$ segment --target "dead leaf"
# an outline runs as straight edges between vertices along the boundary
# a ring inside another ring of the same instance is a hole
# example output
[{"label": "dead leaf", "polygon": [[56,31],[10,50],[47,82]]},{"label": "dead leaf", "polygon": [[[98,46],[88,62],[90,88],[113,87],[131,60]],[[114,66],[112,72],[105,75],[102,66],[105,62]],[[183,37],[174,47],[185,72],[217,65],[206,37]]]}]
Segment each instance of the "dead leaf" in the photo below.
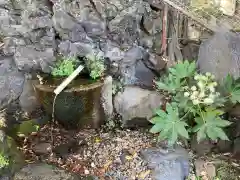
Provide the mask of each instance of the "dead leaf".
[{"label": "dead leaf", "polygon": [[95,139],[95,143],[97,143],[101,142],[101,139],[97,137]]},{"label": "dead leaf", "polygon": [[141,172],[138,176],[138,178],[143,179],[144,179],[149,175],[151,171],[149,170]]},{"label": "dead leaf", "polygon": [[127,156],[129,155],[125,156],[125,159],[128,160],[132,160],[134,158],[131,156]]},{"label": "dead leaf", "polygon": [[108,167],[112,164],[112,160],[109,160],[104,166],[105,171],[107,168],[108,170]]}]

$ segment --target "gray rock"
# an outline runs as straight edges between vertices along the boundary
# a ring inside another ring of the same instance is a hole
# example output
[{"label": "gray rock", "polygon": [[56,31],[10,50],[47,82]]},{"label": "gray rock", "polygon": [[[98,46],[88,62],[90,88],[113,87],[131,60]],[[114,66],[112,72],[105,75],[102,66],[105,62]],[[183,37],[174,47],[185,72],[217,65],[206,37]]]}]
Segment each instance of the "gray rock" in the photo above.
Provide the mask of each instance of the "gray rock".
[{"label": "gray rock", "polygon": [[42,155],[43,154],[47,154],[51,151],[51,147],[52,147],[50,143],[40,143],[33,146],[33,151],[37,154]]},{"label": "gray rock", "polygon": [[131,124],[131,120],[136,121],[136,125],[141,124],[143,120],[143,122],[147,125],[149,119],[153,116],[153,109],[160,107],[162,102],[163,96],[157,92],[155,91],[151,91],[139,88],[140,87],[125,87],[124,91],[123,92],[119,92],[114,98],[114,106],[118,114],[121,115],[122,119],[124,125],[127,126]]},{"label": "gray rock", "polygon": [[148,60],[149,56],[148,54],[143,48],[139,47],[132,47],[132,48],[125,52],[125,54],[123,60],[119,63],[121,63],[120,66],[121,76],[123,77],[125,85],[136,85],[140,86],[144,88],[152,88],[154,77],[155,79],[155,74],[148,68],[147,68],[143,62]]},{"label": "gray rock", "polygon": [[238,159],[239,161],[240,157],[240,137],[236,138],[234,141],[233,152],[234,158]]},{"label": "gray rock", "polygon": [[0,138],[1,148],[0,146],[1,155],[5,158],[5,162],[4,167],[1,161],[0,170],[0,175],[6,178],[11,177],[12,174],[16,171],[17,171],[23,166],[24,162],[23,156],[19,150],[17,148],[16,144],[12,138],[6,135],[4,131],[2,130],[0,130]]},{"label": "gray rock", "polygon": [[82,178],[72,174],[68,173],[61,169],[47,164],[41,163],[37,163],[33,164],[30,164],[21,169],[20,171],[16,173],[13,179],[14,180],[30,180],[34,179],[45,180],[58,180],[62,179],[67,180],[72,180],[89,179],[87,178]]},{"label": "gray rock", "polygon": [[219,153],[224,153],[231,152],[232,148],[232,144],[233,144],[231,141],[221,140],[220,139],[216,146],[218,154]]},{"label": "gray rock", "polygon": [[126,43],[130,45],[136,44],[138,42],[139,38],[140,26],[142,17],[151,11],[149,4],[141,0],[134,0],[129,2],[125,1],[125,3],[129,5],[125,8],[113,19],[109,22],[108,26],[110,34],[112,34],[113,39],[119,43],[119,44],[123,44]]},{"label": "gray rock", "polygon": [[[57,0],[59,1],[54,1],[54,5],[53,9],[54,13],[53,20],[56,28],[59,33],[62,34],[62,30],[67,29],[71,31],[76,24],[80,24],[84,29],[88,36],[93,37],[100,36],[104,35],[105,31],[105,24],[99,16],[98,12],[95,9],[89,0],[76,0],[69,2],[65,0],[63,1]],[[61,16],[64,16],[68,18],[61,18]],[[69,27],[67,28],[63,28],[67,26]],[[70,20],[69,22],[67,21]]]},{"label": "gray rock", "polygon": [[240,70],[240,35],[235,33],[229,32],[218,32],[213,36],[209,39],[203,42],[200,47],[199,51],[198,60],[197,62],[201,72],[208,72],[213,73],[216,77],[217,79],[221,79],[223,78],[229,73],[235,77],[235,78],[239,77],[240,73],[239,68]]},{"label": "gray rock", "polygon": [[61,42],[58,47],[58,51],[65,56],[82,56],[82,57],[87,55],[88,54],[93,54],[97,52],[98,51],[91,42],[85,42],[87,43],[82,42],[78,42],[72,43],[69,41],[63,41],[65,42]]},{"label": "gray rock", "polygon": [[101,103],[104,110],[105,115],[107,119],[111,119],[113,114],[113,102],[112,98],[113,94],[113,80],[111,76],[109,76],[105,78],[103,88],[102,86],[101,95]]},{"label": "gray rock", "polygon": [[12,58],[5,58],[1,57],[0,60],[1,64],[0,65],[0,92],[1,90],[0,97],[0,107],[3,107],[19,98],[20,94],[21,95],[23,88],[24,81],[24,77],[22,73],[18,71],[13,62]]},{"label": "gray rock", "polygon": [[18,68],[19,69],[25,71],[40,70],[47,73],[51,72],[51,67],[53,66],[55,59],[54,52],[53,48],[46,48],[45,50],[39,51],[34,48],[34,46],[29,46],[31,45],[23,47],[21,46],[16,48],[16,52],[14,55],[15,62]]},{"label": "gray rock", "polygon": [[197,159],[197,161],[196,159],[194,163],[195,167],[196,175],[198,177],[202,176],[203,171],[205,174],[206,172],[205,176],[210,179],[214,179],[216,176],[216,169],[213,163],[205,161],[201,159]]},{"label": "gray rock", "polygon": [[198,144],[197,139],[195,135],[191,140],[191,149],[194,151],[199,155],[204,155],[211,152],[211,151],[214,146],[214,144],[210,142],[212,141],[208,140],[204,140],[199,143]]},{"label": "gray rock", "polygon": [[30,114],[37,109],[40,105],[37,99],[36,94],[34,90],[33,86],[30,79],[29,78],[25,76],[25,80],[23,88],[23,91],[19,98],[19,103],[23,111],[28,113],[29,114]]},{"label": "gray rock", "polygon": [[147,161],[150,168],[153,169],[153,174],[156,180],[183,180],[188,176],[189,172],[189,157],[187,151],[180,147],[178,147],[173,150],[167,150],[161,149],[160,147],[158,148],[151,148],[140,151],[143,158],[143,159]]}]

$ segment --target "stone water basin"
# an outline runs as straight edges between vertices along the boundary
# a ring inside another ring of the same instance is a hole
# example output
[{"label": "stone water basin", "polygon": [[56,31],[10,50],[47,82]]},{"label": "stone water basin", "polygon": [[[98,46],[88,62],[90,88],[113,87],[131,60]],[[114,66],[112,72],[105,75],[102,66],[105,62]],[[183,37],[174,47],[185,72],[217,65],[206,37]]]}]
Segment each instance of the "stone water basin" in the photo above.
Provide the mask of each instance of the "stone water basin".
[{"label": "stone water basin", "polygon": [[[103,80],[91,80],[88,78],[84,78],[78,77],[70,83],[56,98],[54,110],[54,119],[66,128],[68,129],[85,128],[97,128],[104,123],[104,111],[101,105],[100,101],[101,95],[101,91],[103,84]],[[33,80],[33,85],[37,95],[38,99],[49,116],[52,116],[53,108],[53,103],[55,95],[53,90],[59,85],[60,85],[64,78],[54,78],[48,75],[41,75],[43,79],[41,84],[39,80]]]}]

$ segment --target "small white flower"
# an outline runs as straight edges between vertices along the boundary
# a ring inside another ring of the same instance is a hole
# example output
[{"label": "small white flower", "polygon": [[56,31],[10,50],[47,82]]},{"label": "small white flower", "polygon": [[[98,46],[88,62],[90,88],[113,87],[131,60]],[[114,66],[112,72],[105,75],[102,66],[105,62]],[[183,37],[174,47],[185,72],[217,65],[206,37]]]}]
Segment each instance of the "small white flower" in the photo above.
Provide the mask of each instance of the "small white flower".
[{"label": "small white flower", "polygon": [[197,90],[196,86],[192,86],[191,89],[192,91],[196,91]]},{"label": "small white flower", "polygon": [[191,100],[197,99],[195,98],[197,97],[192,94],[190,97]]},{"label": "small white flower", "polygon": [[199,94],[199,98],[203,98],[205,96],[205,92],[203,91],[202,90]]},{"label": "small white flower", "polygon": [[199,80],[199,75],[195,75],[194,78],[194,80]]},{"label": "small white flower", "polygon": [[217,87],[216,86],[218,85],[217,82],[213,82],[213,86]]},{"label": "small white flower", "polygon": [[202,76],[202,80],[205,81],[209,80],[208,79],[208,77],[206,76]]},{"label": "small white flower", "polygon": [[209,98],[205,98],[203,102],[206,104],[212,104],[214,102],[213,99]]},{"label": "small white flower", "polygon": [[198,105],[200,103],[199,100],[195,99],[192,101],[194,105]]},{"label": "small white flower", "polygon": [[189,97],[190,93],[189,95],[189,92],[184,92],[184,96],[187,97]]},{"label": "small white flower", "polygon": [[211,75],[211,73],[210,72],[206,72],[206,76],[210,77]]},{"label": "small white flower", "polygon": [[215,76],[213,75],[210,76],[212,77],[210,78],[215,79]]},{"label": "small white flower", "polygon": [[199,93],[198,91],[194,91],[192,94],[196,97]]},{"label": "small white flower", "polygon": [[211,92],[215,92],[215,88],[212,86],[210,86],[208,87]]},{"label": "small white flower", "polygon": [[220,96],[220,93],[218,92],[216,92],[216,96]]},{"label": "small white flower", "polygon": [[201,81],[200,80],[197,84],[200,89],[203,89],[204,87],[204,83]]}]

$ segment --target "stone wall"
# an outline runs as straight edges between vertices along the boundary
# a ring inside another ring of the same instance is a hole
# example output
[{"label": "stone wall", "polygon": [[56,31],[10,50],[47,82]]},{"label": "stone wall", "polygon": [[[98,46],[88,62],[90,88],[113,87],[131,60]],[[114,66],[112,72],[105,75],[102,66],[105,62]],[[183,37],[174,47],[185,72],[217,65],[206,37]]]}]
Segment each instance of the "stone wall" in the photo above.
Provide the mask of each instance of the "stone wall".
[{"label": "stone wall", "polygon": [[[154,1],[136,0],[50,0],[0,0],[0,40],[3,44],[0,50],[0,75],[1,80],[0,107],[3,107],[12,102],[19,99],[23,110],[28,111],[32,111],[37,103],[33,93],[29,79],[29,74],[38,71],[49,73],[59,54],[66,56],[71,55],[84,56],[89,53],[102,53],[106,58],[106,62],[109,68],[108,74],[113,76],[116,79],[120,79],[124,86],[131,85],[136,85],[143,88],[152,88],[152,82],[155,77],[156,73],[153,69],[161,70],[165,64],[161,58],[161,53],[162,11],[160,6],[155,6]],[[140,94],[145,94],[144,98],[147,99],[151,92],[139,90]],[[133,105],[138,102],[132,102]]]},{"label": "stone wall", "polygon": [[88,53],[97,52],[103,53],[117,69],[119,74],[123,76],[128,84],[141,83],[150,86],[149,82],[153,78],[154,74],[144,65],[155,60],[158,52],[159,53],[161,49],[161,11],[156,8],[152,9],[150,4],[142,0],[130,0],[132,1],[118,0],[111,1],[105,0],[100,1],[90,0],[76,0],[72,1],[64,0],[29,0],[25,1],[21,0],[15,1],[6,0],[1,2],[0,7],[0,29],[4,45],[3,50],[4,55],[12,56],[14,62],[19,70],[27,72],[35,70],[40,70],[48,73],[56,58],[56,53],[60,53],[64,55],[73,55],[84,56]]}]

